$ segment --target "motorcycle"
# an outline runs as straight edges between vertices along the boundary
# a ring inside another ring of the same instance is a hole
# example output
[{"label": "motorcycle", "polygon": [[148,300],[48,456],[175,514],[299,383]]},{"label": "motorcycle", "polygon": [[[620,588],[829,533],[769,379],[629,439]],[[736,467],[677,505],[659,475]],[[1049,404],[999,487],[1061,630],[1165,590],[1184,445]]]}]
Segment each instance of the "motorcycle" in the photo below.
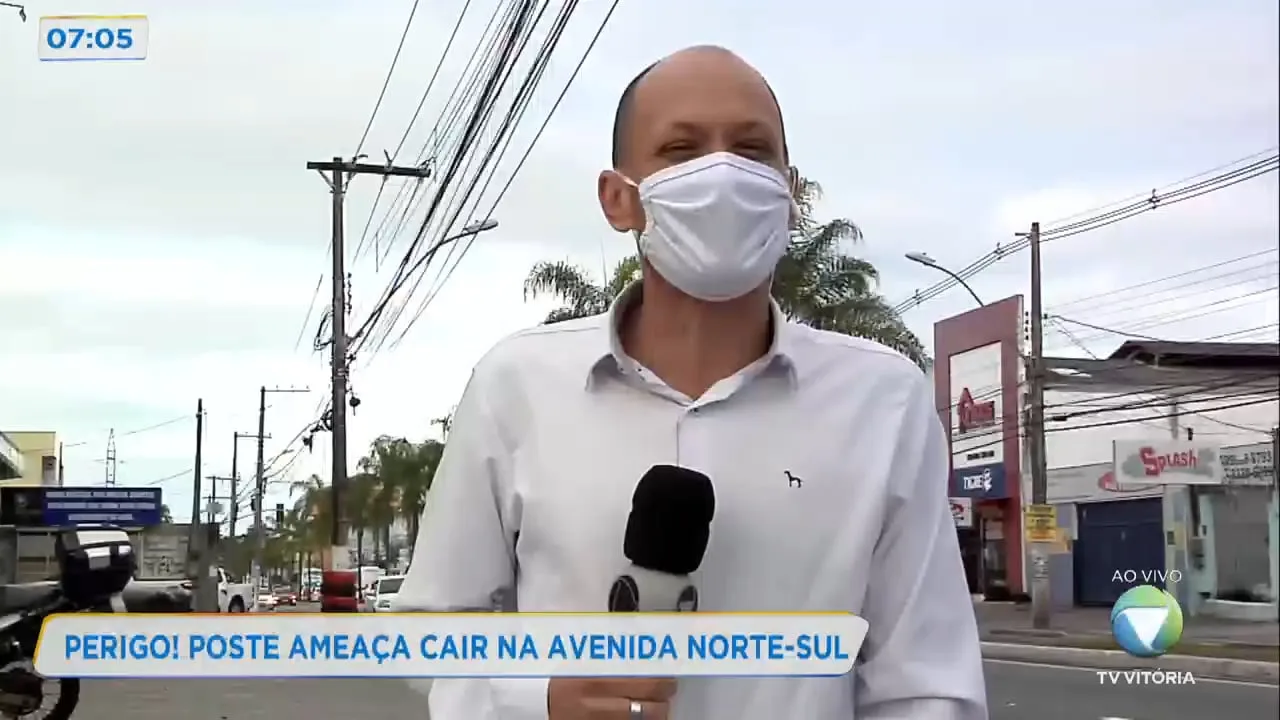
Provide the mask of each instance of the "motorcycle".
[{"label": "motorcycle", "polygon": [[[137,561],[127,533],[111,527],[80,527],[59,532],[55,539],[55,552],[60,571],[58,580],[0,586],[0,719],[69,720],[79,702],[80,680],[73,678],[48,679],[35,672],[33,659],[42,623],[47,616],[64,613],[161,612],[190,611],[190,591],[182,586],[161,587],[132,584]],[[56,692],[49,692],[48,683],[56,684]]]}]

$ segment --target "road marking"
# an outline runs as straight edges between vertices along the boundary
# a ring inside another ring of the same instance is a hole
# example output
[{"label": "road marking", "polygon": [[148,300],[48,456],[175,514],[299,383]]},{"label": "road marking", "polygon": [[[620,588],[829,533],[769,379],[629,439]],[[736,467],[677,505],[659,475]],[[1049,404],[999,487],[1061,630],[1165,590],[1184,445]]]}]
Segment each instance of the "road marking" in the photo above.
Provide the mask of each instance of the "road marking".
[{"label": "road marking", "polygon": [[[1059,670],[1066,670],[1089,673],[1096,673],[1098,669],[1045,663],[1036,663],[1020,661],[983,658],[984,663],[1011,665],[1033,668],[1047,668]],[[1210,683],[1271,689],[1276,689],[1278,685],[1270,683],[1204,677],[1196,675],[1196,683]],[[1122,718],[1115,720],[1126,720]]]}]

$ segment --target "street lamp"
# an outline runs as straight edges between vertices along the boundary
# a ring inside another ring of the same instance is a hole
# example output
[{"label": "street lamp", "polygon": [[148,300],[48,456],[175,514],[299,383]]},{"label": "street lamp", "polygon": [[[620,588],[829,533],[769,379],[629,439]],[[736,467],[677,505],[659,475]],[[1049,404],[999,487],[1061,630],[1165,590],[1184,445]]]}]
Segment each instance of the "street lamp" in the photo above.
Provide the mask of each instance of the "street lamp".
[{"label": "street lamp", "polygon": [[491,219],[487,219],[482,221],[469,224],[455,234],[445,238],[438,243],[437,247],[441,245],[496,228],[499,224],[497,220]]},{"label": "street lamp", "polygon": [[0,6],[8,7],[17,9],[21,21],[25,22],[27,18],[24,6],[16,3],[0,1]]},{"label": "street lamp", "polygon": [[437,251],[442,247],[457,240],[475,235],[496,228],[499,224],[497,220],[491,219],[469,224],[453,235],[445,237],[436,243],[428,250],[410,268],[404,277],[409,277],[420,267],[424,265],[432,259]]},{"label": "street lamp", "polygon": [[920,252],[909,252],[904,255],[908,260],[937,270],[949,276],[967,290],[979,306],[985,306],[985,304],[969,284],[965,280],[955,273],[940,264],[934,259],[926,253]]}]

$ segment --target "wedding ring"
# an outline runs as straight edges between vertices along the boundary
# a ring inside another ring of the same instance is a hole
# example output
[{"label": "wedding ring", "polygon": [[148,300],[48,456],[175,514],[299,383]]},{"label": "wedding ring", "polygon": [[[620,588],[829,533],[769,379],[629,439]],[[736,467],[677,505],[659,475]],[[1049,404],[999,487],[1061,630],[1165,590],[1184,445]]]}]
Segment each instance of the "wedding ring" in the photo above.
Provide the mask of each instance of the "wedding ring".
[{"label": "wedding ring", "polygon": [[632,700],[629,707],[629,716],[630,720],[644,720],[644,706],[640,701]]}]

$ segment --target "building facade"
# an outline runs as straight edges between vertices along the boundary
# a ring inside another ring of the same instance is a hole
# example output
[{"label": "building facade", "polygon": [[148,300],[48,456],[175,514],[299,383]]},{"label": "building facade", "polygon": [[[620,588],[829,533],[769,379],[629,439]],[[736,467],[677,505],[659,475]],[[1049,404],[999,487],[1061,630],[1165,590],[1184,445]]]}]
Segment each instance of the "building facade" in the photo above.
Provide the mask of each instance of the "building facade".
[{"label": "building facade", "polygon": [[0,484],[32,486],[41,485],[51,486],[61,484],[62,475],[57,434],[51,431],[0,431]]},{"label": "building facade", "polygon": [[[1276,358],[1249,363],[1232,362],[1232,349],[1183,342],[1164,349],[1165,364],[1140,362],[1116,354],[1106,360],[1049,359],[1045,405],[1048,503],[1055,506],[1059,537],[1049,563],[1054,605],[1110,605],[1133,584],[1159,584],[1174,594],[1189,614],[1209,613],[1247,619],[1275,619],[1280,576],[1276,555],[1280,539],[1280,505],[1276,494],[1274,429],[1280,416],[1280,369],[1272,369]],[[1190,464],[1180,473],[1165,473],[1160,483],[1146,476],[1160,457]],[[1179,357],[1196,358],[1195,363],[1177,363]]]},{"label": "building facade", "polygon": [[0,482],[19,480],[23,477],[25,470],[24,459],[19,449],[5,433],[0,432]]},{"label": "building facade", "polygon": [[1020,435],[1023,377],[1023,300],[1017,295],[934,324],[935,369],[933,377],[937,410],[947,432],[952,456],[948,490],[971,592],[999,600],[1026,594],[1021,526],[1022,482],[1022,446]]}]

